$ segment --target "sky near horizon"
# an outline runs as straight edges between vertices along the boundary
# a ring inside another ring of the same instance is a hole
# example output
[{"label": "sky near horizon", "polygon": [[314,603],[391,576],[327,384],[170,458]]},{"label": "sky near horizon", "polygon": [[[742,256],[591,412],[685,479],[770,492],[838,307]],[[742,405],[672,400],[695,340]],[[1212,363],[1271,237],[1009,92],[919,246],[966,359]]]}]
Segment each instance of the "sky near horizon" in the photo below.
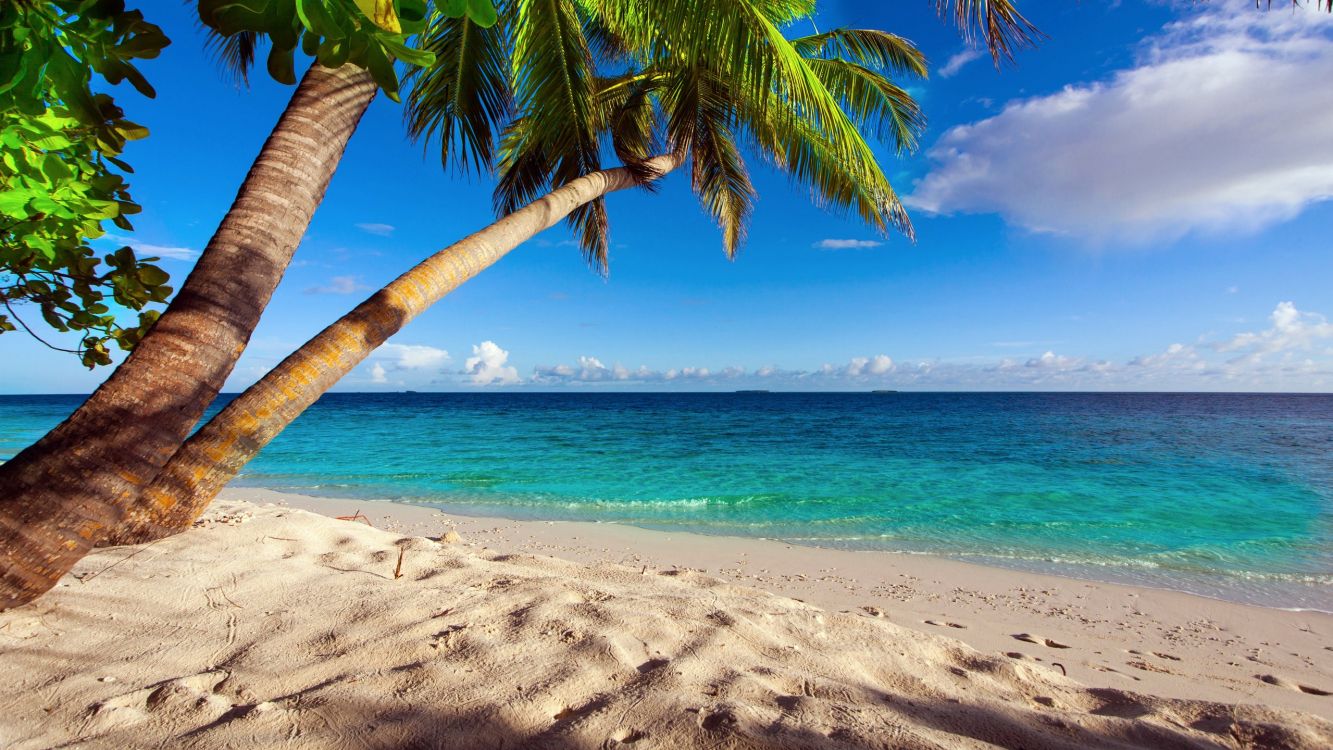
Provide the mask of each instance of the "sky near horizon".
[{"label": "sky near horizon", "polygon": [[[882,237],[853,219],[823,212],[781,175],[750,161],[759,199],[744,248],[733,263],[724,258],[719,233],[689,190],[688,176],[671,174],[656,193],[622,192],[609,197],[612,251],[607,279],[588,269],[562,224],[525,244],[410,324],[337,385],[341,391],[493,389],[772,390],[1333,390],[1333,136],[1333,15],[1309,10],[1256,11],[1251,1],[1073,3],[1024,0],[1019,5],[1050,38],[999,71],[936,18],[930,0],[881,3],[824,0],[816,25],[883,28],[917,41],[932,63],[931,80],[910,83],[931,122],[917,154],[899,158],[880,148],[883,166],[911,211],[919,239]],[[240,391],[327,324],[419,260],[491,221],[490,180],[441,172],[433,148],[405,140],[401,106],[379,97],[364,119],[293,263],[226,388]],[[202,50],[202,38],[185,3],[137,3],[174,43],[143,68],[160,93],[155,101],[118,89],[118,102],[153,135],[128,149],[133,196],[145,207],[132,235],[115,239],[162,260],[178,286],[220,218],[291,91],[257,73],[249,90],[227,80]],[[88,392],[112,370],[85,371],[72,355],[50,351],[18,332],[0,336],[0,393]]]}]

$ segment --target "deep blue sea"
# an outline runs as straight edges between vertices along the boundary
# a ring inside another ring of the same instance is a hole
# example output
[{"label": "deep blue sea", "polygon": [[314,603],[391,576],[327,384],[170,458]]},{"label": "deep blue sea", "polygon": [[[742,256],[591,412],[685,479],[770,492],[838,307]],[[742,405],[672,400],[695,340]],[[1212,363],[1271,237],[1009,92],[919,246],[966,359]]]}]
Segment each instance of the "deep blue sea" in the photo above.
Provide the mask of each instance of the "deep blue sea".
[{"label": "deep blue sea", "polygon": [[[929,553],[994,565],[1166,587],[1274,606],[1333,610],[1333,395],[1123,394],[836,394],[407,393],[326,395],[255,460],[235,483],[308,494],[432,504],[454,512],[522,518],[595,520],[711,534],[773,538],[819,546]],[[0,397],[0,456],[8,457],[64,418],[81,400],[71,396]]]}]

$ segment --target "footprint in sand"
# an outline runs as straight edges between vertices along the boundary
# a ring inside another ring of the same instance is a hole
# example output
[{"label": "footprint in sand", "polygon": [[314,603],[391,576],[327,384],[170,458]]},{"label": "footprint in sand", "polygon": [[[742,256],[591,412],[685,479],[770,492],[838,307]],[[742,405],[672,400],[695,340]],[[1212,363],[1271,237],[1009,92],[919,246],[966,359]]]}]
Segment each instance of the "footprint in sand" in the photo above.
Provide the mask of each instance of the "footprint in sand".
[{"label": "footprint in sand", "polygon": [[230,675],[224,671],[210,671],[169,680],[94,704],[88,717],[88,728],[97,733],[123,728],[146,721],[155,713],[178,712],[201,712],[221,715],[232,708],[231,701],[213,691]]},{"label": "footprint in sand", "polygon": [[1070,646],[1054,640],[1027,633],[1012,634],[1014,639],[1038,645],[1043,645],[1050,648],[1063,649],[1071,648]]},{"label": "footprint in sand", "polygon": [[1272,674],[1264,674],[1260,675],[1255,675],[1257,679],[1268,684],[1293,690],[1297,690],[1307,694],[1319,696],[1328,696],[1333,695],[1333,691],[1325,690],[1311,686],[1301,684],[1290,681]]}]

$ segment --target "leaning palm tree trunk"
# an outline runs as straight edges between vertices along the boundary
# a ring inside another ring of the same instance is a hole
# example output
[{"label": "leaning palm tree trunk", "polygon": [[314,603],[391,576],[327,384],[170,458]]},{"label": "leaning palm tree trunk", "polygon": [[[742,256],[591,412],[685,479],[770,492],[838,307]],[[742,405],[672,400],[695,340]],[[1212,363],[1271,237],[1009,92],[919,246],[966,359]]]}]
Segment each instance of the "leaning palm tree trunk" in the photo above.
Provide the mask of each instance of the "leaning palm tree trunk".
[{"label": "leaning palm tree trunk", "polygon": [[[122,544],[146,542],[182,531],[190,526],[223,487],[256,454],[332,386],[417,315],[525,241],[569,215],[572,211],[606,194],[639,184],[629,169],[619,168],[594,172],[574,180],[441,251],[409,270],[317,335],[234,400],[186,442],[142,495],[124,523],[107,541]],[[674,154],[655,157],[645,164],[658,178],[677,167],[685,157]]]},{"label": "leaning palm tree trunk", "polygon": [[0,468],[0,609],[24,603],[46,591],[104,535],[119,524],[128,506],[175,452],[221,388],[254,329],[324,193],[347,142],[378,89],[368,72],[349,64],[334,70],[314,64],[304,77],[249,172],[231,208],[169,308],[127,360],[70,418]]}]

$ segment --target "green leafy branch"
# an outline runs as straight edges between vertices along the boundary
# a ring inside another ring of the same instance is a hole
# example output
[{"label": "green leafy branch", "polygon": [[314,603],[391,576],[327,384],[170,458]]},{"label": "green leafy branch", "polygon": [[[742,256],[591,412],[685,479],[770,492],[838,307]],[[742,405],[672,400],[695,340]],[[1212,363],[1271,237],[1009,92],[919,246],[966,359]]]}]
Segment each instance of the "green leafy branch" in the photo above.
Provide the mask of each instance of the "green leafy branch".
[{"label": "green leafy branch", "polygon": [[[435,63],[435,55],[412,44],[412,37],[425,30],[431,10],[427,0],[200,0],[198,5],[200,21],[219,35],[223,59],[244,76],[249,72],[261,41],[270,45],[265,64],[269,75],[281,83],[295,84],[295,56],[298,49],[324,67],[335,68],[351,63],[367,70],[390,98],[399,101],[399,77],[394,65],[397,60],[412,66],[429,67]],[[465,17],[486,28],[498,20],[491,0],[442,0],[434,4],[435,11],[449,17]]]},{"label": "green leafy branch", "polygon": [[[137,11],[125,11],[123,3],[110,0],[25,0],[0,6],[0,299],[7,313],[0,315],[0,333],[23,329],[39,341],[57,350],[75,352],[87,367],[110,364],[110,345],[131,350],[159,315],[145,307],[169,298],[168,275],[149,258],[140,260],[128,246],[100,258],[88,243],[105,235],[102,223],[108,220],[125,231],[133,228],[127,217],[142,210],[131,198],[124,175],[133,170],[118,158],[126,142],[147,136],[147,129],[128,120],[109,95],[91,90],[95,73],[112,85],[127,81],[147,97],[156,93],[132,61],[155,57],[170,41]],[[78,349],[68,349],[48,343],[18,312],[23,305],[34,306],[46,324],[57,331],[82,333]],[[132,324],[121,323],[111,304],[139,313]]]}]

